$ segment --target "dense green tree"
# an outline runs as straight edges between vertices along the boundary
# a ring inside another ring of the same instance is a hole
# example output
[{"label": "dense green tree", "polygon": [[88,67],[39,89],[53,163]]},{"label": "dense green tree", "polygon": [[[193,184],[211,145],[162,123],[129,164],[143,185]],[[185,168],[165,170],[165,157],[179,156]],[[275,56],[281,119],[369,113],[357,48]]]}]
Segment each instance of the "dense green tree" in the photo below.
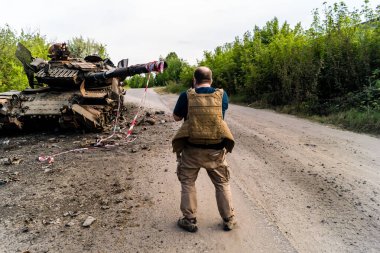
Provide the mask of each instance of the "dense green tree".
[{"label": "dense green tree", "polygon": [[134,76],[127,78],[126,81],[125,81],[128,86],[132,88],[141,88],[145,87],[146,83],[146,75],[134,75]]},{"label": "dense green tree", "polygon": [[68,41],[68,46],[72,57],[83,58],[88,55],[96,54],[103,58],[107,58],[108,56],[105,45],[101,43],[96,42],[94,39],[90,39],[90,38],[85,39],[81,36],[77,37],[75,37],[72,39]]},{"label": "dense green tree", "polygon": [[0,91],[15,90],[21,90],[25,88],[29,85],[21,64],[15,56],[18,41],[19,42],[23,43],[31,52],[34,57],[47,58],[47,53],[48,45],[44,36],[43,36],[38,32],[33,32],[27,33],[22,30],[20,35],[19,35],[7,25],[4,27],[0,27]]},{"label": "dense green tree", "polygon": [[190,66],[187,62],[180,58],[178,56],[175,52],[170,52],[164,59],[168,65],[167,69],[163,73],[156,76],[154,82],[155,86],[164,86],[170,83],[182,84],[191,86],[192,80],[192,73],[195,67]]},{"label": "dense green tree", "polygon": [[190,65],[186,63],[182,65],[182,67],[179,78],[179,83],[185,87],[189,88],[192,87],[193,83],[193,75],[195,68],[194,66],[190,66]]}]

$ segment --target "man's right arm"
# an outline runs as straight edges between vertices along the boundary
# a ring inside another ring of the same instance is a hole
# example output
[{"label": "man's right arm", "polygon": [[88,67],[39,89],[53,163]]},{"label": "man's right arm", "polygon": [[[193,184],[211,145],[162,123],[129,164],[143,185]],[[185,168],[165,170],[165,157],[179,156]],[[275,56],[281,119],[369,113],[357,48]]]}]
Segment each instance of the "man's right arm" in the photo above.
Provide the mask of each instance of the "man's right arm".
[{"label": "man's right arm", "polygon": [[181,93],[178,99],[175,107],[173,113],[173,117],[175,121],[180,121],[187,116],[187,96],[186,92],[182,92],[184,93]]},{"label": "man's right arm", "polygon": [[180,117],[173,113],[173,117],[175,121],[180,121],[184,118],[182,117]]}]

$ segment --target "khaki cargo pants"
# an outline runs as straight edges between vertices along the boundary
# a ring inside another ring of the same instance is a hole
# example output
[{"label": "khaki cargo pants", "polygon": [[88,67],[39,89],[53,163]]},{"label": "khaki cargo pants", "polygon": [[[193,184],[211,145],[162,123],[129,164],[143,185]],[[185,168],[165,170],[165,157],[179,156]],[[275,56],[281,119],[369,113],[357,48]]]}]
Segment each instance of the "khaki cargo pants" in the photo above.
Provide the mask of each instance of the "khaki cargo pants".
[{"label": "khaki cargo pants", "polygon": [[229,167],[225,159],[226,151],[224,150],[204,149],[186,146],[178,160],[177,173],[178,178],[181,183],[181,201],[180,208],[185,218],[195,218],[197,210],[197,196],[195,184],[200,168],[205,168],[211,180],[215,187],[217,204],[219,212],[222,218],[228,218],[234,215],[231,192],[229,183],[230,177]]}]

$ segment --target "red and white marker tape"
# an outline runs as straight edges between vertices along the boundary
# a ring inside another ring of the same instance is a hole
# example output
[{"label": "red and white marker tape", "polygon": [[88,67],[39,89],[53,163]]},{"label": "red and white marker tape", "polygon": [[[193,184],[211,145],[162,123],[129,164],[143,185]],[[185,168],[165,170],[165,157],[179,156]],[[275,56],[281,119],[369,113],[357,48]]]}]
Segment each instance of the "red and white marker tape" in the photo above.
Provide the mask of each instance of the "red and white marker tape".
[{"label": "red and white marker tape", "polygon": [[[152,72],[149,72],[143,96],[140,102],[140,104],[139,108],[132,121],[129,129],[126,136],[126,139],[128,143],[135,141],[137,137],[131,140],[127,139],[132,135],[134,126],[135,126],[137,122],[137,118],[141,111],[145,103],[147,91],[148,89],[151,73]],[[46,162],[50,164],[54,162],[54,157],[69,153],[83,151],[90,149],[88,148],[81,148],[77,149],[74,149],[48,156],[42,155],[37,158],[41,162]],[[119,102],[117,111],[117,115],[113,129],[113,133],[109,136],[106,138],[98,140],[94,146],[101,146],[101,143],[106,140],[110,139],[115,135],[120,115],[120,114],[122,99],[119,98]]]},{"label": "red and white marker tape", "polygon": [[54,162],[54,157],[65,154],[73,152],[77,152],[87,150],[90,148],[80,148],[78,149],[74,149],[58,153],[50,156],[46,156],[42,155],[38,157],[38,160],[41,162],[48,162],[50,164]]}]

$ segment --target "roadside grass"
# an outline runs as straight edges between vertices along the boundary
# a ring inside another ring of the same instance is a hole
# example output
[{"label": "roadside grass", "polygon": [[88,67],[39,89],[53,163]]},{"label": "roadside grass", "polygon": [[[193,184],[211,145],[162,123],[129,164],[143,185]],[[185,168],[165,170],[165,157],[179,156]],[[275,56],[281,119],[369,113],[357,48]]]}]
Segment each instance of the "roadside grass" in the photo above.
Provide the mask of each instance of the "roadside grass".
[{"label": "roadside grass", "polygon": [[374,134],[372,135],[380,136],[380,110],[376,109],[370,109],[362,110],[364,109],[353,108],[331,113],[326,115],[311,114],[307,112],[305,112],[305,108],[293,105],[277,106],[278,107],[270,106],[267,104],[257,101],[251,104],[242,103],[244,105],[258,109],[271,109],[277,112],[287,114],[294,115],[298,117],[307,119],[318,122],[324,124],[329,124],[335,126],[339,128],[361,133]]},{"label": "roadside grass", "polygon": [[176,82],[169,81],[169,82],[166,86],[162,87],[159,87],[159,92],[168,93],[173,93],[178,94],[184,91],[185,91],[190,87],[188,87],[184,85],[175,83]]},{"label": "roadside grass", "polygon": [[229,95],[229,102],[240,105],[247,105],[246,100],[246,96],[243,94],[231,94],[233,95]]},{"label": "roadside grass", "polygon": [[[295,106],[289,105],[277,107],[272,107],[259,102],[248,104],[240,101],[239,105],[243,105],[251,107],[258,109],[271,109],[281,113],[288,114],[318,122],[324,124],[329,124],[335,126],[339,128],[348,130],[360,133],[372,134],[376,136],[380,136],[380,111],[372,109],[366,110],[361,110],[354,108],[347,110],[326,115],[307,114]],[[232,99],[231,98],[231,102],[234,103]]]},{"label": "roadside grass", "polygon": [[[380,137],[380,111],[372,109],[366,110],[365,111],[354,108],[347,110],[330,114],[325,116],[317,115],[311,115],[303,112],[302,108],[300,108],[290,105],[275,107],[268,106],[267,104],[257,101],[251,104],[247,104],[245,94],[236,94],[228,96],[231,103],[259,109],[272,109],[278,112],[288,114],[294,115],[298,117],[304,118],[325,124],[330,124],[340,128],[350,130],[355,132],[373,134]],[[177,84],[173,82],[164,87],[159,87],[155,88],[155,91],[160,94],[167,93],[180,93],[187,90],[189,88],[182,85]]]},{"label": "roadside grass", "polygon": [[295,107],[287,105],[287,106],[272,108],[276,111],[282,113],[289,114],[308,119],[325,124],[330,124],[338,127],[344,129],[350,130],[355,132],[372,134],[380,136],[380,111],[372,109],[364,111],[359,109],[353,108],[339,112],[329,114],[329,115],[313,115],[302,112]]},{"label": "roadside grass", "polygon": [[162,94],[166,94],[169,93],[165,91],[165,87],[153,87],[154,91],[159,94],[162,95]]},{"label": "roadside grass", "polygon": [[350,109],[350,110],[324,116],[319,116],[315,115],[307,117],[318,122],[332,124],[342,128],[358,132],[368,133],[376,135],[380,135],[380,111],[372,110],[365,111],[361,111],[357,109]]}]

